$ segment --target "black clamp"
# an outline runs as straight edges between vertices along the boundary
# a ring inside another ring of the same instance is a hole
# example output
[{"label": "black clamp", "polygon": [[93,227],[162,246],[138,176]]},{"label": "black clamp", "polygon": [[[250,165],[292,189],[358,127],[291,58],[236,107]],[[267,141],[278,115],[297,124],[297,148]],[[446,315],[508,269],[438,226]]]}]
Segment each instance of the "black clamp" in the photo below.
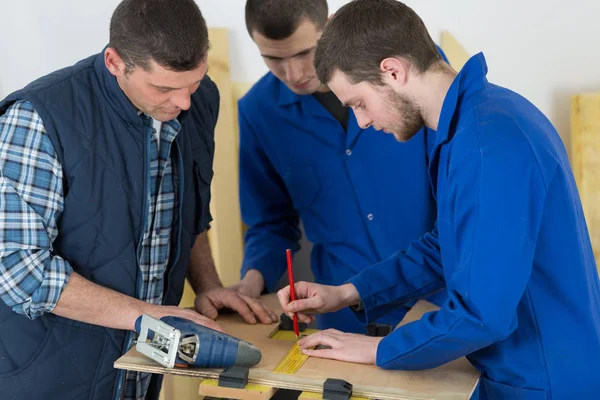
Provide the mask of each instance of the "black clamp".
[{"label": "black clamp", "polygon": [[225,387],[242,389],[248,384],[248,380],[249,368],[235,366],[224,370],[223,372],[219,374],[218,382],[218,386]]},{"label": "black clamp", "polygon": [[366,335],[369,336],[380,337],[384,337],[386,336],[394,330],[393,325],[389,324],[369,324],[366,328]]},{"label": "black clamp", "polygon": [[[293,331],[293,319],[288,316],[287,314],[283,313],[282,313],[280,317],[279,328],[280,330]],[[299,331],[302,332],[306,330],[307,328],[307,324],[299,321],[298,325]]]},{"label": "black clamp", "polygon": [[324,382],[323,389],[323,396],[322,396],[324,400],[349,400],[352,396],[353,385],[344,380],[338,379],[329,378]]}]

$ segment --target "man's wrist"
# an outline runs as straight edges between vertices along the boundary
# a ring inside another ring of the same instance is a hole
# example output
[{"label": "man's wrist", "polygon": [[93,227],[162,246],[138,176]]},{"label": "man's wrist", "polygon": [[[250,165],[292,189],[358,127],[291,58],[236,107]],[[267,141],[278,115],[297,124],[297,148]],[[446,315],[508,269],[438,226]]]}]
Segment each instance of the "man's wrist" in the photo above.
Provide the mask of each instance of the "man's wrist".
[{"label": "man's wrist", "polygon": [[195,288],[194,289],[196,296],[197,296],[215,289],[224,288],[220,280],[216,282],[210,281],[212,282],[203,282],[197,286],[200,286]]},{"label": "man's wrist", "polygon": [[264,278],[261,272],[255,269],[249,269],[245,274],[242,280],[242,285],[248,285],[254,288],[257,288],[258,292],[262,292],[265,286]]},{"label": "man's wrist", "polygon": [[341,301],[344,306],[353,307],[357,306],[357,305],[361,304],[360,297],[358,291],[354,285],[350,283],[346,283],[338,287],[340,292]]}]

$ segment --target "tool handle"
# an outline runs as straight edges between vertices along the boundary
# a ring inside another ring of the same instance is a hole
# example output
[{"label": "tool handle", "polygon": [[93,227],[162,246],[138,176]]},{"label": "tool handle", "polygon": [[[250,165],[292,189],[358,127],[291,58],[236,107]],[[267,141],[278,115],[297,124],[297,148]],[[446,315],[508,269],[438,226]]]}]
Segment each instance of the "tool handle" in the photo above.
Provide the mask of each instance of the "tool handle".
[{"label": "tool handle", "polygon": [[197,347],[198,352],[194,362],[189,365],[193,367],[210,368],[227,368],[232,366],[251,367],[260,362],[261,356],[260,350],[251,344],[232,336],[195,323],[189,320],[178,317],[164,317],[160,320],[180,330],[182,339],[194,335],[198,338]]},{"label": "tool handle", "polygon": [[200,341],[198,356],[192,365],[193,367],[214,368],[227,368],[236,365],[236,358],[238,351],[239,340],[228,335],[213,331],[205,330],[200,328],[195,331]]}]

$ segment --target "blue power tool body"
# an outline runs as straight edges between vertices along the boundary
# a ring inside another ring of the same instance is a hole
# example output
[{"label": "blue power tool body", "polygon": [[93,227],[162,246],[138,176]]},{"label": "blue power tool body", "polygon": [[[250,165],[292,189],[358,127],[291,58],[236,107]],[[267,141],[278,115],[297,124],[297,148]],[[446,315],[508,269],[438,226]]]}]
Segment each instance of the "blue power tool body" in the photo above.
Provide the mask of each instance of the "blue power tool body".
[{"label": "blue power tool body", "polygon": [[187,319],[171,316],[164,317],[158,320],[147,315],[142,315],[136,320],[135,329],[139,334],[136,350],[168,368],[172,368],[176,365],[183,366],[213,368],[226,368],[234,366],[251,367],[259,363],[262,356],[260,350],[252,344],[229,335],[195,323]]}]

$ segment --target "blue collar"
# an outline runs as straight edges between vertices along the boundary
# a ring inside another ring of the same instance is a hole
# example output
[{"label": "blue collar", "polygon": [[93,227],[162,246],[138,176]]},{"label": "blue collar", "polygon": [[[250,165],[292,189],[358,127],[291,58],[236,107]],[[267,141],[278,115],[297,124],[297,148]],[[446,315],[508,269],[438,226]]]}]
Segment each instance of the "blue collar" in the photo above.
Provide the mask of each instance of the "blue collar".
[{"label": "blue collar", "polygon": [[283,82],[276,77],[274,77],[278,82],[280,87],[280,91],[278,105],[281,106],[286,106],[294,104],[300,102],[305,95],[299,95],[290,90]]},{"label": "blue collar", "polygon": [[469,59],[465,64],[454,80],[448,91],[444,100],[438,124],[436,136],[436,146],[450,139],[454,132],[451,132],[452,122],[456,115],[459,107],[463,99],[476,92],[482,89],[488,82],[486,77],[488,70],[485,58],[483,53],[478,53]]},{"label": "blue collar", "polygon": [[486,76],[488,69],[483,53],[479,53],[468,60],[454,80],[447,93],[443,103],[435,139],[435,144],[432,152],[428,169],[433,195],[437,201],[437,189],[438,169],[441,144],[452,139],[456,129],[454,122],[460,112],[460,106],[466,98],[482,89],[488,82]]},{"label": "blue collar", "polygon": [[[333,119],[334,117],[319,103],[320,102],[311,95],[299,95],[290,90],[285,84],[278,79],[278,82],[280,86],[278,105],[284,107],[296,104],[300,105],[301,112],[305,115]],[[349,148],[353,146],[362,131],[357,122],[353,110],[349,110],[348,131],[347,133],[345,147]],[[337,144],[337,141],[332,138],[327,137],[325,133],[319,133],[323,139],[328,140],[333,144]]]}]

